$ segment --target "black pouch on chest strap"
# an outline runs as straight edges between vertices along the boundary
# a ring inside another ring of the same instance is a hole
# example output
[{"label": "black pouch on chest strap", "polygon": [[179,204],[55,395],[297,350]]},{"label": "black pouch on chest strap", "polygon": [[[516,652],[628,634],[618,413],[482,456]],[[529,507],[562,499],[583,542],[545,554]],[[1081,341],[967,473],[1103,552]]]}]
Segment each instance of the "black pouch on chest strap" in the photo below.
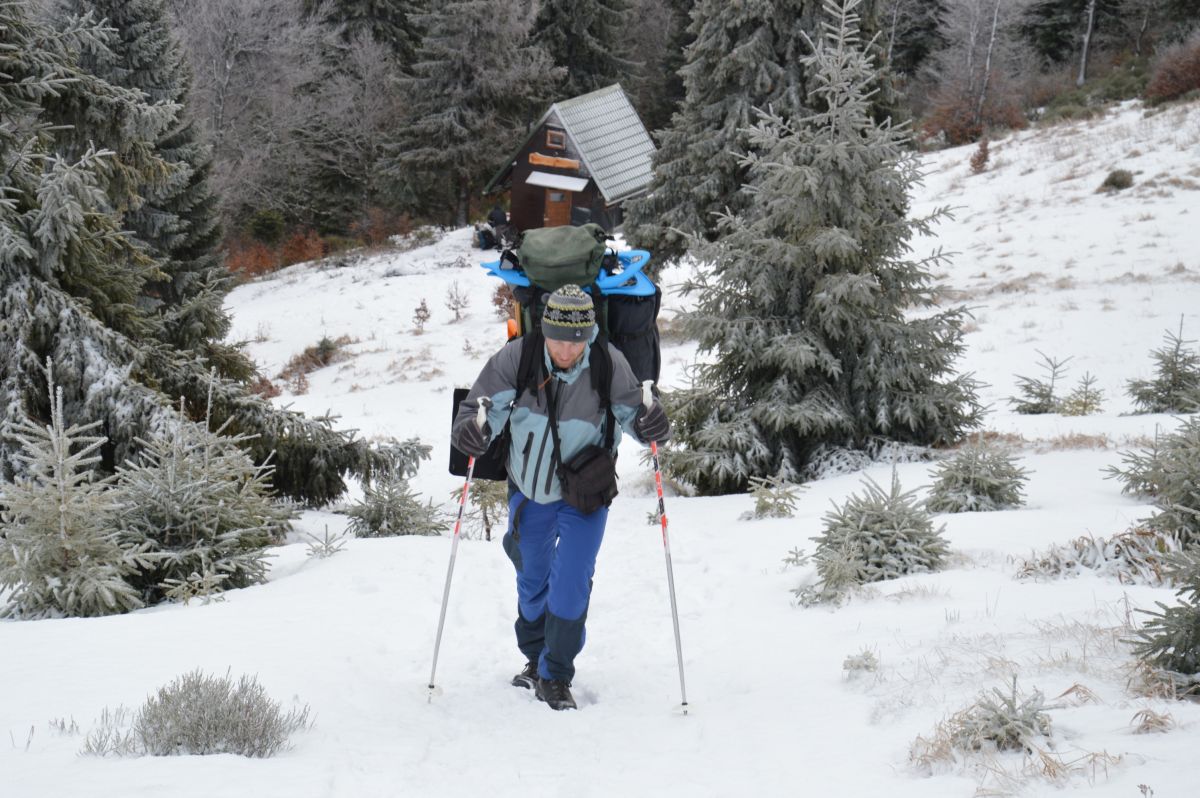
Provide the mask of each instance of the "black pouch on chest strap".
[{"label": "black pouch on chest strap", "polygon": [[600,445],[592,444],[581,451],[569,462],[560,467],[560,479],[564,501],[585,514],[589,514],[603,507],[608,507],[618,493],[614,455]]},{"label": "black pouch on chest strap", "polygon": [[[610,404],[606,403],[606,424],[605,445],[591,444],[575,455],[569,462],[559,465],[558,474],[564,501],[584,514],[590,514],[603,507],[608,507],[618,494],[616,468],[616,456],[611,452],[614,436],[614,418]],[[556,401],[547,383],[550,428],[556,452],[562,452],[557,427],[557,414]]]}]

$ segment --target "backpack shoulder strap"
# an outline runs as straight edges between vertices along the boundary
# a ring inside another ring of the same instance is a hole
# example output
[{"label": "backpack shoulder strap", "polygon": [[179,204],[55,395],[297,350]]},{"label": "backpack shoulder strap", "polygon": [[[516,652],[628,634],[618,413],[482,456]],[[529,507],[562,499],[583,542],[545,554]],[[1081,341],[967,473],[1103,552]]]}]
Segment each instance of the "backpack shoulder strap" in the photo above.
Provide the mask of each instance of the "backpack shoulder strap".
[{"label": "backpack shoulder strap", "polygon": [[610,452],[613,448],[615,436],[615,417],[612,411],[611,390],[614,365],[608,346],[607,336],[599,335],[591,347],[589,367],[593,389],[597,392],[601,406],[606,413],[604,446]]},{"label": "backpack shoulder strap", "polygon": [[544,365],[542,354],[544,347],[544,341],[540,328],[535,328],[522,337],[522,349],[518,367],[517,382],[517,393],[514,402],[527,390],[535,396],[538,394]]}]

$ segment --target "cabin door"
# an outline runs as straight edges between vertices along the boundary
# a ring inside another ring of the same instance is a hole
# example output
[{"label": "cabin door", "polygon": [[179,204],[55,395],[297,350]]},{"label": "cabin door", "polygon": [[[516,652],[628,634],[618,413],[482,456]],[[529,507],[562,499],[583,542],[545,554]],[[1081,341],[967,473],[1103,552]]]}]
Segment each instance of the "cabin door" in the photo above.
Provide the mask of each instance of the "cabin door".
[{"label": "cabin door", "polygon": [[546,189],[544,211],[543,226],[548,227],[568,225],[570,221],[570,215],[572,204],[572,192],[555,189]]}]

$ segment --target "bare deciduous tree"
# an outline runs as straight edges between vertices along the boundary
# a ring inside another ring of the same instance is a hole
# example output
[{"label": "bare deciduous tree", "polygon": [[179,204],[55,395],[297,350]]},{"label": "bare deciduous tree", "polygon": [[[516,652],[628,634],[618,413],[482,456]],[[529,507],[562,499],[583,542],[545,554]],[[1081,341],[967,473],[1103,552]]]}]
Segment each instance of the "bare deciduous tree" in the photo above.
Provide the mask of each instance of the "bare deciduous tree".
[{"label": "bare deciduous tree", "polygon": [[312,117],[315,99],[300,90],[322,78],[320,59],[329,32],[300,14],[295,0],[170,0],[177,28],[194,70],[193,100],[195,117],[214,148],[213,182],[228,218],[249,207],[293,211],[291,194],[283,182],[295,170],[298,151],[295,133]]},{"label": "bare deciduous tree", "polygon": [[1032,67],[1032,58],[1018,37],[1017,25],[1028,0],[955,0],[947,5],[943,33],[948,45],[934,56],[926,77],[934,82],[936,124],[953,144],[976,139],[988,124],[1017,122],[1020,118],[1019,105],[1013,95],[1015,78]]}]

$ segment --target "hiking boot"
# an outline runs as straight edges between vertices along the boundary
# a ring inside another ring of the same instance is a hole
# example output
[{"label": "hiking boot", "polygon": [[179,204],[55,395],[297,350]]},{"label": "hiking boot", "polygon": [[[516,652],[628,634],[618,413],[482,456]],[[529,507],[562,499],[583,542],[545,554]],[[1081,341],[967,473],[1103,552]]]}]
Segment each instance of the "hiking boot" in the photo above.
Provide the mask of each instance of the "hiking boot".
[{"label": "hiking boot", "polygon": [[538,663],[536,660],[528,662],[522,671],[512,678],[511,685],[521,687],[528,689],[534,689],[539,678],[538,671]]},{"label": "hiking boot", "polygon": [[570,684],[566,681],[538,678],[535,692],[538,700],[546,702],[553,710],[577,709],[576,703],[570,691]]}]

